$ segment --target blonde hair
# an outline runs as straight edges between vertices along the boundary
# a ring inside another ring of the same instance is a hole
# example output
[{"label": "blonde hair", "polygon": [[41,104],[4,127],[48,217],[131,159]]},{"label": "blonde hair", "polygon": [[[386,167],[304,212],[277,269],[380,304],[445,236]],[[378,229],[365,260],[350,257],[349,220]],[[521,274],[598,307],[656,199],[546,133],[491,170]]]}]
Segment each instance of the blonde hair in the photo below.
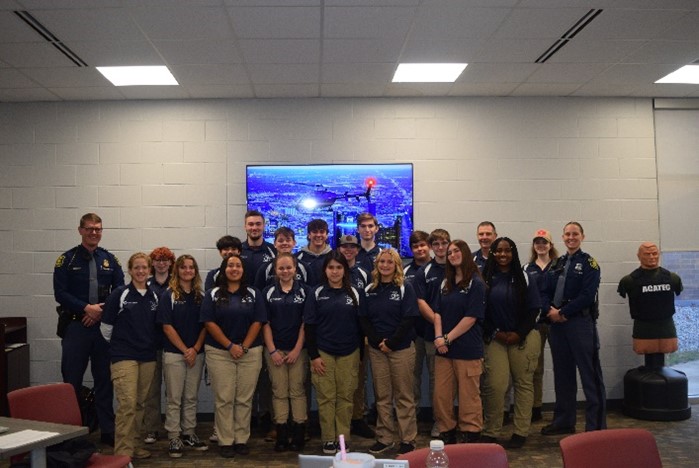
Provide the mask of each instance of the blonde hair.
[{"label": "blonde hair", "polygon": [[127,263],[128,270],[131,270],[136,259],[141,258],[145,259],[147,263],[149,270],[152,264],[152,263],[151,259],[149,255],[143,252],[137,252],[133,254],[132,254]]},{"label": "blonde hair", "polygon": [[175,300],[180,300],[182,296],[185,292],[180,284],[179,269],[184,263],[187,260],[192,260],[195,272],[195,275],[192,281],[192,290],[195,294],[195,302],[200,303],[203,297],[202,290],[202,282],[198,265],[195,258],[192,255],[184,254],[177,258],[174,264],[172,274],[170,279],[169,286],[174,295]]},{"label": "blonde hair", "polygon": [[402,286],[404,282],[404,276],[401,257],[395,249],[391,248],[386,249],[382,249],[376,257],[374,264],[374,268],[371,273],[372,277],[372,281],[371,288],[373,289],[377,288],[380,282],[381,276],[378,270],[378,263],[382,255],[390,255],[395,265],[392,283],[397,286]]}]

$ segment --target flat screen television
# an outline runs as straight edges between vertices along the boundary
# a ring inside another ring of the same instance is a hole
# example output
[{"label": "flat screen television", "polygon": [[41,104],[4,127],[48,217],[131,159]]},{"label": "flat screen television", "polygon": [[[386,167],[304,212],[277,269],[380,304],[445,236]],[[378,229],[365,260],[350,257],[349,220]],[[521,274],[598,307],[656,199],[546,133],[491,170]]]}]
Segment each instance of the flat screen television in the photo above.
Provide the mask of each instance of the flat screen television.
[{"label": "flat screen television", "polygon": [[304,165],[247,165],[246,173],[247,208],[259,210],[266,218],[265,240],[273,242],[275,230],[283,225],[290,228],[296,233],[297,249],[307,244],[306,224],[311,220],[318,218],[326,220],[329,227],[329,241],[332,247],[336,247],[336,239],[347,234],[357,235],[356,218],[362,212],[372,213],[378,220],[380,226],[375,241],[382,247],[395,247],[403,257],[412,257],[408,238],[414,228],[413,217],[413,164],[326,164]]}]

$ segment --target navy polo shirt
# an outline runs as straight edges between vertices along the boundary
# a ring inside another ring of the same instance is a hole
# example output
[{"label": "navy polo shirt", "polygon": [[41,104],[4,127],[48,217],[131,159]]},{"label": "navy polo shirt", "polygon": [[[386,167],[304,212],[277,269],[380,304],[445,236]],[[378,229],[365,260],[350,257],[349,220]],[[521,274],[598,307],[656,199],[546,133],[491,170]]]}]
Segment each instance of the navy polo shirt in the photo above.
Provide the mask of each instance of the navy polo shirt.
[{"label": "navy polo shirt", "polygon": [[[486,315],[489,323],[496,329],[507,332],[516,332],[526,328],[527,334],[533,327],[535,319],[538,314],[541,305],[536,282],[530,277],[528,282],[525,309],[531,313],[523,315],[519,312],[518,299],[513,284],[513,277],[511,273],[505,273],[497,271],[491,278]],[[530,324],[526,326],[522,323],[525,316]]]},{"label": "navy polo shirt", "polygon": [[543,289],[545,284],[545,278],[546,272],[550,269],[552,262],[550,261],[543,269],[538,266],[536,262],[531,262],[524,265],[523,268],[524,271],[529,274],[530,279],[536,283],[540,293]]},{"label": "navy polo shirt", "polygon": [[[268,286],[274,284],[275,274],[272,261],[264,264],[258,269],[255,279],[254,286],[258,289],[262,291]],[[304,264],[297,261],[297,263],[295,279],[304,284],[308,284],[308,273]]]},{"label": "navy polo shirt", "polygon": [[130,283],[114,290],[105,303],[103,310],[102,323],[113,326],[110,344],[111,363],[127,360],[146,362],[156,360],[156,312],[158,304],[158,299],[154,291],[150,287],[146,289],[145,295],[142,294]]},{"label": "navy polo shirt", "polygon": [[[425,301],[435,312],[439,311],[441,291],[441,286],[445,273],[445,265],[439,263],[433,259],[421,267],[416,275],[412,284],[415,290],[417,298]],[[416,332],[426,341],[434,341],[434,326],[426,320],[421,316],[416,322]]]},{"label": "navy polo shirt", "polygon": [[414,260],[407,265],[403,268],[404,278],[404,282],[412,284],[421,266],[417,265]]},{"label": "navy polo shirt", "polygon": [[[420,315],[417,306],[417,300],[411,284],[404,284],[402,288],[392,283],[381,283],[375,288],[370,284],[366,289],[366,307],[360,315],[368,317],[376,335],[380,339],[388,339],[394,336],[402,321],[406,318],[415,318]],[[395,351],[408,348],[415,336],[414,330],[409,330],[391,349]]]},{"label": "navy polo shirt", "polygon": [[359,290],[364,290],[368,285],[371,281],[371,277],[370,272],[357,263],[350,268],[350,281],[352,285]]},{"label": "navy polo shirt", "polygon": [[308,273],[308,280],[307,284],[311,286],[316,286],[321,282],[322,274],[322,266],[328,253],[330,253],[332,249],[326,245],[326,248],[319,254],[313,253],[305,247],[297,253],[297,261],[305,266]]},{"label": "navy polo shirt", "polygon": [[[601,278],[599,266],[594,258],[581,250],[577,250],[570,258],[571,264],[567,272],[563,296],[563,306],[559,311],[567,318],[580,314],[583,310],[594,305]],[[543,314],[547,314],[554,296],[558,278],[562,273],[569,254],[564,254],[551,267],[546,274],[544,287],[541,295]]]},{"label": "navy polo shirt", "polygon": [[306,324],[315,326],[317,348],[332,355],[341,356],[346,356],[358,349],[360,342],[360,329],[358,318],[361,308],[365,307],[365,299],[363,291],[359,291],[353,287],[352,289],[357,301],[357,307],[353,303],[352,299],[344,289],[337,289],[324,285],[315,287],[306,302],[303,319]]},{"label": "navy polo shirt", "polygon": [[220,268],[216,268],[209,271],[205,279],[204,286],[205,291],[207,291],[215,287],[215,283],[217,278],[220,271]]},{"label": "navy polo shirt", "polygon": [[[255,322],[259,322],[263,324],[267,322],[266,312],[260,291],[251,286],[247,288],[248,293],[246,297],[242,296],[240,289],[234,293],[226,292],[229,301],[217,303],[215,299],[215,295],[219,288],[218,287],[206,292],[200,311],[200,323],[213,322],[220,327],[224,334],[231,342],[239,344],[243,342],[251,325]],[[206,344],[221,349],[226,348],[216,341],[211,335],[207,333]],[[250,347],[262,345],[262,337],[260,332]]]},{"label": "navy polo shirt", "polygon": [[[181,294],[179,300],[175,300],[173,291],[169,287],[161,297],[158,306],[156,322],[162,325],[171,325],[175,330],[187,348],[193,347],[196,343],[203,326],[199,320],[201,304],[201,302],[197,303],[195,291]],[[163,348],[165,352],[177,353],[182,354],[180,350],[175,346],[165,336]],[[199,352],[203,352],[203,345]]]},{"label": "navy polo shirt", "polygon": [[289,292],[284,292],[275,280],[275,284],[267,287],[263,292],[267,313],[268,322],[270,326],[276,348],[284,350],[290,350],[294,348],[297,342],[301,327],[303,323],[303,316],[305,303],[310,293],[310,289],[306,286],[298,281],[294,281],[292,288]]},{"label": "navy polo shirt", "polygon": [[356,258],[356,262],[367,271],[372,271],[374,267],[375,261],[381,249],[377,243],[373,248],[368,251],[361,247]]},{"label": "navy polo shirt", "polygon": [[443,334],[447,334],[465,317],[472,317],[476,319],[475,324],[465,333],[451,342],[446,355],[437,355],[453,359],[471,360],[483,358],[484,353],[482,321],[485,313],[485,298],[486,286],[482,279],[475,275],[467,288],[458,288],[454,286],[449,294],[440,294],[439,312],[441,317]]},{"label": "navy polo shirt", "polygon": [[244,264],[244,269],[248,284],[253,284],[258,270],[265,263],[272,261],[276,256],[276,248],[268,242],[263,242],[262,245],[254,247],[250,246],[247,240],[242,243],[242,250],[240,254],[240,257]]}]

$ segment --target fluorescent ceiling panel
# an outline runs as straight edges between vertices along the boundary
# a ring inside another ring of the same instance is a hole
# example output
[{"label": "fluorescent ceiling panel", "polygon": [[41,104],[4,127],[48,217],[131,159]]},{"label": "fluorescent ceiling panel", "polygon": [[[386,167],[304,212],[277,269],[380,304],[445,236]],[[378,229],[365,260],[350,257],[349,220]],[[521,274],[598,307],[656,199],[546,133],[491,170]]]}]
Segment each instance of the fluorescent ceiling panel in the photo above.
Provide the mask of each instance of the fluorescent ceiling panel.
[{"label": "fluorescent ceiling panel", "polygon": [[467,63],[400,63],[397,68],[392,81],[395,82],[454,82],[460,75],[466,67]]},{"label": "fluorescent ceiling panel", "polygon": [[114,67],[96,67],[98,71],[116,86],[153,86],[178,85],[178,83],[166,66],[116,66]]},{"label": "fluorescent ceiling panel", "polygon": [[699,65],[686,65],[656,81],[655,83],[672,83],[695,84],[699,84]]}]

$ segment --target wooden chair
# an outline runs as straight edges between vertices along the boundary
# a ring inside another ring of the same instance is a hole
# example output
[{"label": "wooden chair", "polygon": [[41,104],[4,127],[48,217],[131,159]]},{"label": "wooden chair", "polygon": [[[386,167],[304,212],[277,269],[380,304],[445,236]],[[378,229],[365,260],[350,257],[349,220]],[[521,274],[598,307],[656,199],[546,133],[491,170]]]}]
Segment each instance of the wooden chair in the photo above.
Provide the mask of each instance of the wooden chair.
[{"label": "wooden chair", "polygon": [[[66,383],[56,383],[24,388],[12,391],[7,395],[11,417],[44,422],[82,426],[82,421],[78,403],[73,386]],[[87,467],[92,468],[120,468],[130,464],[132,458],[122,455],[106,455],[95,453],[90,458]]]},{"label": "wooden chair", "polygon": [[648,431],[644,429],[608,429],[582,433],[569,436],[560,440],[559,444],[565,468],[616,468],[623,467],[646,468],[661,468],[662,464],[654,436]]},{"label": "wooden chair", "polygon": [[[505,468],[509,467],[505,449],[497,444],[487,443],[463,443],[461,444],[445,445],[445,451],[449,459],[450,466],[462,468],[472,467]],[[426,459],[430,450],[429,448],[423,448],[395,457],[399,460],[408,460],[410,468],[426,468]]]}]

